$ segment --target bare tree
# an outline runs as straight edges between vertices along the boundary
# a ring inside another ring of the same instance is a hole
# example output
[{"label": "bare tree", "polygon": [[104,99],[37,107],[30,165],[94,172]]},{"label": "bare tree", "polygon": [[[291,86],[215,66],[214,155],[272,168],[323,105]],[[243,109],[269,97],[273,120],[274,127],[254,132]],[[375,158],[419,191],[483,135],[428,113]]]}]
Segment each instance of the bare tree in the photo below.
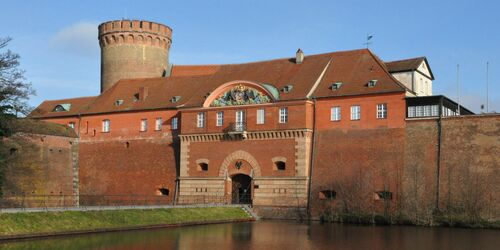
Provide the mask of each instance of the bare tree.
[{"label": "bare tree", "polygon": [[27,103],[30,95],[34,95],[35,93],[30,83],[26,82],[24,75],[24,71],[19,68],[19,64],[20,56],[16,53],[5,49],[12,39],[7,37],[8,38],[0,38],[0,197],[2,194],[2,188],[4,180],[4,172],[6,161],[6,150],[2,150],[4,147],[2,137],[7,136],[11,133],[10,120],[20,115],[27,115],[31,109]]},{"label": "bare tree", "polygon": [[27,114],[31,110],[27,102],[30,96],[36,94],[30,83],[25,81],[24,70],[19,68],[20,60],[19,54],[13,52],[5,49],[12,39],[7,37],[8,38],[0,38],[0,114],[4,115],[8,114],[12,115]]}]

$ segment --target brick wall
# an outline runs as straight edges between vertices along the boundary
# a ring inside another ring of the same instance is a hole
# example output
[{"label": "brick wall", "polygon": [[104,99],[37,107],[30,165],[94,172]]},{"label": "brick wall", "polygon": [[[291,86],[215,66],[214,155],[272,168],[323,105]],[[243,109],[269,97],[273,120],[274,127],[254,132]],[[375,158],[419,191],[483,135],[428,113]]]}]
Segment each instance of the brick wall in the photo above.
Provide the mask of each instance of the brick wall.
[{"label": "brick wall", "polygon": [[[404,158],[404,144],[405,136],[403,127],[396,129],[381,129],[351,130],[345,131],[338,129],[318,132],[316,137],[315,158],[312,176],[311,199],[310,203],[312,215],[316,217],[325,212],[325,210],[355,214],[388,213],[392,211],[397,207],[400,180],[400,173]],[[375,199],[375,192],[384,190],[392,192],[392,200],[385,201]],[[320,192],[329,190],[336,192],[336,196],[333,200],[322,196]]]},{"label": "brick wall", "polygon": [[[497,184],[500,183],[500,144],[500,116],[496,115],[489,116],[478,116],[452,117],[442,119],[442,131],[441,160],[439,178],[439,207],[442,213],[452,216],[463,216],[469,219],[479,219],[498,220],[500,216],[499,212],[500,204],[500,189]],[[437,168],[437,155],[438,121],[434,119],[408,121],[407,132],[407,151],[405,155],[405,167],[403,189],[405,196],[403,210],[408,216],[420,220],[428,220],[436,206]]]},{"label": "brick wall", "polygon": [[33,207],[46,206],[76,205],[78,200],[74,196],[78,194],[78,186],[74,186],[73,182],[77,175],[78,168],[73,156],[78,150],[78,142],[76,138],[57,136],[33,134],[18,133],[10,137],[4,138],[2,150],[7,150],[2,154],[8,156],[7,163],[7,167],[5,171],[5,182],[3,187],[1,187],[5,198],[13,206],[29,206]]},{"label": "brick wall", "polygon": [[[118,199],[130,200],[127,202],[132,204],[135,199],[139,199],[136,203],[141,201],[141,196],[145,199],[150,199],[157,203],[168,203],[172,202],[175,191],[175,182],[177,174],[178,154],[177,148],[180,147],[170,138],[164,138],[122,139],[102,141],[89,141],[80,143],[79,166],[80,170],[79,175],[80,192],[82,199],[86,196],[101,195],[114,195],[123,197]],[[160,190],[162,188],[170,190],[168,196],[162,196]],[[157,200],[154,196],[158,196]],[[92,203],[92,199],[88,202]]]}]

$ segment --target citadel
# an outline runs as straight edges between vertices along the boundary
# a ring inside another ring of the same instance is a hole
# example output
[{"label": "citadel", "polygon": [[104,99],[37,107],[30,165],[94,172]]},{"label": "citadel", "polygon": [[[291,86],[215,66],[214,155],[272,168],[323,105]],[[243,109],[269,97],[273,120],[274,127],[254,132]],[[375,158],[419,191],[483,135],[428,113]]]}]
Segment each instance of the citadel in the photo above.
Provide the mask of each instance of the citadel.
[{"label": "citadel", "polygon": [[[155,202],[163,204],[250,204],[260,216],[272,218],[288,218],[302,216],[317,218],[326,213],[405,214],[412,216],[430,211],[455,209],[466,202],[464,194],[474,187],[478,199],[499,212],[498,158],[487,155],[499,155],[498,138],[499,115],[477,115],[445,96],[432,94],[434,75],[427,59],[422,57],[385,62],[368,49],[364,49],[309,55],[299,49],[286,58],[240,64],[176,65],[168,60],[172,41],[172,28],[158,23],[135,20],[120,20],[102,23],[98,29],[98,39],[101,49],[101,93],[96,96],[44,101],[31,113],[30,118],[63,125],[75,132],[73,137],[43,135],[32,139],[40,148],[40,167],[46,180],[25,186],[25,192],[66,194],[77,197],[75,205],[97,203],[98,196],[119,203],[122,195],[158,197]],[[473,183],[470,176],[482,180]]]}]

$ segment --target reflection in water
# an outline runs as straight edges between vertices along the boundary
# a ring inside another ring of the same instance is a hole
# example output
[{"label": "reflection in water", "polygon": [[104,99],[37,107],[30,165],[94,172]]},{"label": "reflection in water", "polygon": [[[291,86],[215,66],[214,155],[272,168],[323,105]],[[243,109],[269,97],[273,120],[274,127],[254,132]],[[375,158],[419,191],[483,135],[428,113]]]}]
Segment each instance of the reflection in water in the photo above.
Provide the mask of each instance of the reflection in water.
[{"label": "reflection in water", "polygon": [[258,249],[339,249],[367,249],[371,250],[402,249],[496,249],[500,244],[500,231],[475,229],[414,227],[398,226],[363,226],[332,224],[322,224],[316,223],[306,224],[278,221],[259,221],[261,222],[224,224],[135,231],[95,234],[17,242],[0,243],[0,249],[124,249]]}]

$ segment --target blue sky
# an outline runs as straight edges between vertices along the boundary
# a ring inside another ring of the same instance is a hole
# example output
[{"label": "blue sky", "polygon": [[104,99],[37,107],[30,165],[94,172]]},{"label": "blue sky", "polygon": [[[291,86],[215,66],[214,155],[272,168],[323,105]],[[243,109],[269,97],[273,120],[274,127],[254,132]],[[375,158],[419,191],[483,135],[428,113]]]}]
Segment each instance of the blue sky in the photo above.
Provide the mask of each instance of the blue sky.
[{"label": "blue sky", "polygon": [[500,22],[497,14],[500,9],[500,1],[447,1],[355,1],[290,1],[255,1],[249,0],[233,1],[124,1],[46,1],[3,1],[0,19],[0,37],[10,36],[14,39],[8,47],[21,55],[21,67],[26,70],[26,76],[39,93],[29,103],[36,107],[42,100],[95,95],[99,94],[100,72],[100,57],[97,36],[97,25],[105,21],[125,18],[157,21],[173,28],[173,41],[169,62],[177,64],[237,63],[278,58],[291,57],[299,46],[307,54],[312,54],[361,48],[368,33],[375,35],[370,48],[385,61],[426,55],[435,76],[434,94],[444,94],[453,99],[457,98],[456,77],[456,65],[460,63],[461,102],[478,113],[481,104],[486,104],[486,61],[490,62],[490,110],[500,111],[500,92],[497,88],[500,82]]}]

